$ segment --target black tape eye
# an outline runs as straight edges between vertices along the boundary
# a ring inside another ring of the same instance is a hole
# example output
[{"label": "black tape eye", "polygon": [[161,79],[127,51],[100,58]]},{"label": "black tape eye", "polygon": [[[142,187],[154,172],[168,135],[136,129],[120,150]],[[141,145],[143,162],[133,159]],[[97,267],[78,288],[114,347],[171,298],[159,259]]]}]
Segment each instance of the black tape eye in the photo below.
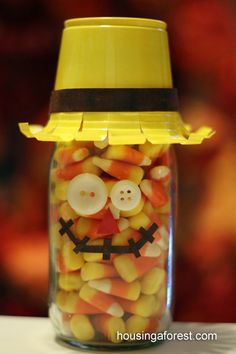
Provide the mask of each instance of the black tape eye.
[{"label": "black tape eye", "polygon": [[109,260],[111,254],[133,254],[137,257],[140,257],[140,249],[148,242],[152,243],[154,240],[153,234],[155,233],[158,228],[157,224],[153,223],[147,230],[142,227],[138,230],[141,236],[139,240],[135,242],[134,239],[128,239],[129,245],[123,246],[112,245],[111,239],[104,239],[103,245],[89,245],[87,244],[90,239],[87,235],[82,240],[78,240],[72,231],[71,228],[74,223],[71,219],[66,222],[63,218],[60,218],[59,221],[62,227],[59,231],[61,235],[67,234],[70,240],[74,243],[75,247],[73,250],[77,255],[79,252],[94,253],[103,253],[103,260]]}]

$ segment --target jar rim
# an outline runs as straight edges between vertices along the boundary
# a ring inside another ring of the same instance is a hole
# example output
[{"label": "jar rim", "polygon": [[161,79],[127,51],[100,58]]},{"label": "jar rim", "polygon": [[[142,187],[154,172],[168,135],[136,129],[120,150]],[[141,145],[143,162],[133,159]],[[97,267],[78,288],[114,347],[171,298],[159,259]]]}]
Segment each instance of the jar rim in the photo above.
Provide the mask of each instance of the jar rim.
[{"label": "jar rim", "polygon": [[166,30],[167,26],[167,25],[164,21],[152,19],[145,18],[125,17],[86,17],[82,18],[75,18],[69,19],[65,21],[65,26],[66,28],[70,27],[79,26],[96,26],[94,27],[103,26],[107,26],[130,27],[150,27],[158,29]]}]

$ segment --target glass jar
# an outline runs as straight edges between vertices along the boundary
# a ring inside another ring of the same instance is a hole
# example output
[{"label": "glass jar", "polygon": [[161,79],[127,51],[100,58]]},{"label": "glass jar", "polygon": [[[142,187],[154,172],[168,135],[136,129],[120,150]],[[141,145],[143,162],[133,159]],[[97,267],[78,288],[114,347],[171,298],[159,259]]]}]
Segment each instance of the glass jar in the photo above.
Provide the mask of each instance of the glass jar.
[{"label": "glass jar", "polygon": [[162,340],[161,333],[168,328],[171,319],[173,239],[175,199],[175,171],[172,144],[198,144],[213,134],[211,128],[203,127],[196,132],[191,132],[191,127],[184,124],[178,111],[177,92],[173,89],[166,25],[163,21],[132,18],[84,18],[65,21],[54,90],[51,97],[49,121],[45,127],[20,123],[20,130],[26,137],[44,141],[56,142],[50,173],[50,216],[49,220],[50,238],[50,315],[60,342],[73,346],[99,349],[106,348],[125,348],[145,346]]},{"label": "glass jar", "polygon": [[173,155],[168,145],[155,145],[148,143],[136,145],[110,145],[106,142],[80,142],[74,141],[70,143],[58,143],[53,156],[50,177],[50,252],[51,256],[50,303],[49,312],[56,331],[58,340],[75,346],[102,348],[111,346],[124,347],[143,346],[158,342],[158,333],[167,329],[171,322],[173,241],[175,193],[176,188]]}]

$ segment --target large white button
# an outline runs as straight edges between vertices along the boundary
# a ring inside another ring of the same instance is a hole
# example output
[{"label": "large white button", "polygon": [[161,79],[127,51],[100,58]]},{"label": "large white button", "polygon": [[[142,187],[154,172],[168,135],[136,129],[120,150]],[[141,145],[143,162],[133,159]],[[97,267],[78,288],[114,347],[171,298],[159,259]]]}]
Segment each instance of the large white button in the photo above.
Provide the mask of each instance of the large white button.
[{"label": "large white button", "polygon": [[118,182],[113,186],[113,187],[110,194],[111,200],[114,206],[118,209],[124,211],[126,211],[134,209],[139,203],[141,199],[141,192],[137,184],[132,181],[128,180],[122,180]]},{"label": "large white button", "polygon": [[95,175],[90,173],[84,173],[75,177],[70,181],[67,192],[67,196],[68,202],[73,209],[79,214],[85,216],[94,214],[101,210],[105,205],[107,200],[108,194],[106,186],[102,179]]}]

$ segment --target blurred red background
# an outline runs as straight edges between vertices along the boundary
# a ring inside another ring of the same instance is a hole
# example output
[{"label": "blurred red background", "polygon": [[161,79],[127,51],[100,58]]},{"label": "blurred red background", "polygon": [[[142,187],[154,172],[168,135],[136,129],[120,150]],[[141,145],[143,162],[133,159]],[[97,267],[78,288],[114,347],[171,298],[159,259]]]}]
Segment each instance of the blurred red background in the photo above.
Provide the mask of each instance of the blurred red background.
[{"label": "blurred red background", "polygon": [[236,90],[236,3],[232,0],[121,0],[117,1],[101,0],[97,1],[67,0],[0,0],[0,125],[0,210],[1,236],[0,259],[0,314],[41,316],[47,314],[47,273],[48,269],[47,230],[47,176],[52,144],[25,139],[18,131],[17,121],[27,121],[38,123],[46,123],[50,93],[53,87],[61,35],[64,20],[71,17],[114,16],[147,17],[166,21],[168,26],[174,82],[178,88],[184,120],[196,128],[203,124],[211,125],[217,132],[213,138],[200,146],[185,147],[176,146],[179,169],[179,213],[176,245],[175,320],[185,321],[236,322],[236,284],[235,280],[236,258],[236,153],[236,127],[235,112]]}]

